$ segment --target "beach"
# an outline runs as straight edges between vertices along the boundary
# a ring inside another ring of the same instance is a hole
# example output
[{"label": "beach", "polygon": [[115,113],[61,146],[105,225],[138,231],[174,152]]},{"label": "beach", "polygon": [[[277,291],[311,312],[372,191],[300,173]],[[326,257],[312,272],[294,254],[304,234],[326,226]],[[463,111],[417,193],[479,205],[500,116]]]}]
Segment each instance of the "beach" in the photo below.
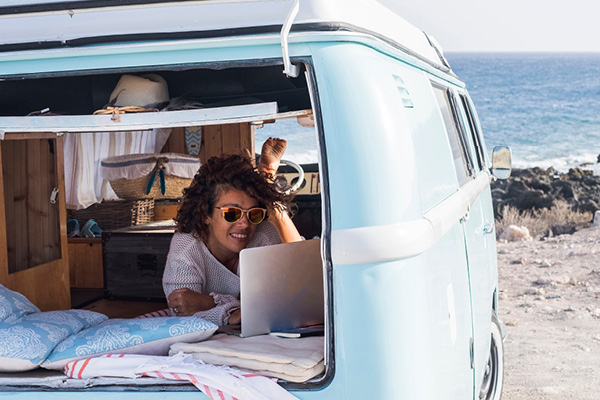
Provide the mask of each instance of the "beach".
[{"label": "beach", "polygon": [[567,234],[541,240],[498,242],[499,282],[499,317],[508,329],[504,345],[505,351],[505,381],[502,399],[508,400],[559,400],[598,399],[600,384],[600,356],[600,266],[597,261],[600,251],[600,228],[590,228],[580,230],[571,235]]},{"label": "beach", "polygon": [[[509,180],[495,183],[493,192],[496,209],[509,205],[517,215],[513,222],[528,225],[533,237],[522,239],[497,241],[499,285],[499,317],[508,328],[505,343],[505,367],[503,399],[508,400],[598,399],[600,360],[600,288],[600,228],[591,226],[592,210],[587,207],[597,202],[599,178],[579,169],[563,174],[537,168],[525,170],[517,170]],[[572,213],[572,208],[585,212],[585,218],[567,218],[567,214],[582,216],[580,212]],[[541,207],[545,204],[556,210],[559,203],[563,206],[559,211],[549,212]],[[506,223],[496,222],[500,238]],[[538,200],[537,207],[526,200]],[[517,218],[519,213],[527,214],[527,218]],[[542,222],[541,211],[547,220]]]}]

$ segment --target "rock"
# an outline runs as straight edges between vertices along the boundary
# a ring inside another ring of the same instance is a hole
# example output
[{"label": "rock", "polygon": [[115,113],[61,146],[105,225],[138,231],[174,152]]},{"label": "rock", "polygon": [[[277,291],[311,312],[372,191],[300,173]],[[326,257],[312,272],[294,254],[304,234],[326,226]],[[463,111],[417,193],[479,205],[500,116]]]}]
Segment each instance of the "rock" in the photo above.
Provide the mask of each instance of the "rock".
[{"label": "rock", "polygon": [[600,225],[600,210],[596,210],[594,214],[594,217],[592,225],[594,227],[599,227]]},{"label": "rock", "polygon": [[523,240],[528,240],[528,241],[532,240],[529,230],[525,227],[521,227],[514,225],[509,225],[502,233],[499,237],[499,239],[510,241]]},{"label": "rock", "polygon": [[552,186],[548,184],[541,181],[536,177],[535,177],[530,181],[529,186],[536,190],[540,190],[546,194],[551,192],[552,190]]},{"label": "rock", "polygon": [[517,178],[516,177],[513,181],[508,184],[504,195],[503,198],[515,198],[519,196],[523,192],[531,190],[531,188],[526,185],[523,181]]},{"label": "rock", "polygon": [[567,174],[571,177],[581,177],[585,175],[593,175],[593,171],[587,170],[583,170],[580,168],[570,168]]},{"label": "rock", "polygon": [[[504,321],[504,323],[507,327],[508,326],[514,327],[518,326],[519,322],[518,320],[508,320]],[[599,336],[598,334],[599,338],[598,340],[600,341],[600,334]]]},{"label": "rock", "polygon": [[552,225],[551,229],[553,236],[557,236],[565,234],[571,234],[575,232],[576,228],[572,226],[560,225]]},{"label": "rock", "polygon": [[545,294],[545,290],[542,288],[530,288],[525,290],[525,294],[530,295],[543,295]]},{"label": "rock", "polygon": [[574,187],[570,184],[567,185],[562,187],[560,191],[556,194],[566,200],[572,200],[577,201],[578,197],[574,191],[573,188]]},{"label": "rock", "polygon": [[543,260],[543,261],[539,263],[541,268],[548,268],[552,266],[552,264],[546,259]]},{"label": "rock", "polygon": [[554,280],[547,278],[538,278],[534,283],[541,286],[547,286],[554,285],[556,282]]},{"label": "rock", "polygon": [[568,282],[571,285],[575,286],[579,283],[578,282],[575,278],[571,277]]},{"label": "rock", "polygon": [[513,264],[524,265],[528,263],[528,260],[526,258],[522,258],[520,259],[514,260],[510,263]]},{"label": "rock", "polygon": [[592,349],[588,347],[580,344],[576,344],[575,347],[579,348],[581,351],[586,352],[590,352],[591,350]]},{"label": "rock", "polygon": [[546,194],[542,191],[538,190],[529,190],[523,192],[512,202],[514,206],[520,210],[542,209],[545,208],[550,209],[554,204],[554,198]]},{"label": "rock", "polygon": [[587,199],[576,204],[576,209],[581,212],[588,212],[595,213],[598,209],[599,211],[600,207],[597,202],[591,199]]},{"label": "rock", "polygon": [[566,276],[556,276],[558,277],[554,277],[553,280],[556,284],[566,284],[570,283],[573,278]]}]

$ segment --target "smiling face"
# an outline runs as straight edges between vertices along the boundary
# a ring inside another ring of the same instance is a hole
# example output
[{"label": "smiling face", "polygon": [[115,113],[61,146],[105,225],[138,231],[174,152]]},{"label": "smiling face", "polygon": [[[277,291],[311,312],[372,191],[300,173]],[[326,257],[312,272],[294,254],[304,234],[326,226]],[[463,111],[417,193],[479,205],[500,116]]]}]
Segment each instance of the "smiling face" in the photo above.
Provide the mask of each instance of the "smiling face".
[{"label": "smiling face", "polygon": [[211,216],[207,218],[208,230],[208,237],[206,245],[210,251],[221,263],[230,268],[237,263],[238,256],[240,251],[247,247],[258,225],[250,223],[245,212],[241,219],[234,223],[230,223],[224,220],[221,210],[216,207],[237,207],[247,210],[251,208],[260,206],[258,200],[251,197],[245,192],[236,188],[227,187],[222,190],[220,195],[215,203],[215,207],[212,211]]}]

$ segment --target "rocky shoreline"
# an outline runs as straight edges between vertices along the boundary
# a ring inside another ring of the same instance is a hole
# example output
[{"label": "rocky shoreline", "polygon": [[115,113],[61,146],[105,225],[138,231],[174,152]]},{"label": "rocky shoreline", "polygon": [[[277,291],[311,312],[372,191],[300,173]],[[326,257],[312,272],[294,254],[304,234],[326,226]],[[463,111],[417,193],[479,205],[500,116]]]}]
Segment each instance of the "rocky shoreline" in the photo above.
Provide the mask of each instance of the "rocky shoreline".
[{"label": "rocky shoreline", "polygon": [[579,168],[570,169],[568,173],[560,173],[552,168],[546,169],[536,167],[525,169],[513,169],[510,177],[506,180],[497,180],[492,183],[492,194],[496,215],[500,215],[504,206],[510,205],[522,211],[547,208],[551,208],[560,200],[567,202],[574,211],[593,213],[600,209],[600,176],[594,176],[592,171]]}]

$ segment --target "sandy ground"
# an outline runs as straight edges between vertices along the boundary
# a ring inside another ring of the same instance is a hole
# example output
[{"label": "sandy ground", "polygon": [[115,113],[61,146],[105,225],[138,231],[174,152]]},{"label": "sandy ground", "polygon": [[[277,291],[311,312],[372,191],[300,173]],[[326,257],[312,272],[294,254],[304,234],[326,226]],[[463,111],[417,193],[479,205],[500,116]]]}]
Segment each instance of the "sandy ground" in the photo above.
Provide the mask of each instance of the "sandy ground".
[{"label": "sandy ground", "polygon": [[577,232],[572,235],[563,235],[541,241],[498,242],[500,318],[509,329],[504,345],[505,353],[505,381],[502,399],[507,400],[555,400],[600,399],[600,228],[589,228]]}]

